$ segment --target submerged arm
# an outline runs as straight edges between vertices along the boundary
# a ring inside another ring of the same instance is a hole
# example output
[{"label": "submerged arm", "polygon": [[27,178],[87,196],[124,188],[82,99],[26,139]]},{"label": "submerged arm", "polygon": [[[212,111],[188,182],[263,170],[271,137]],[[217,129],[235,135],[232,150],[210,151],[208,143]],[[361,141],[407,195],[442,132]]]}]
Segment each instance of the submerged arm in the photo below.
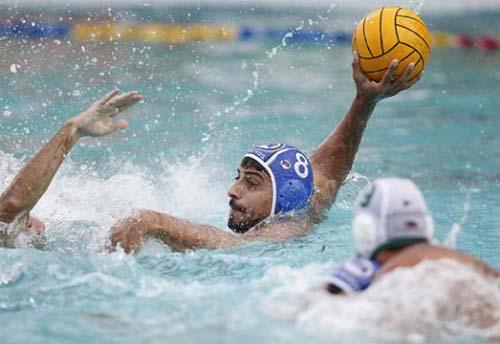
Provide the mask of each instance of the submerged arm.
[{"label": "submerged arm", "polygon": [[419,80],[419,76],[411,81],[410,76],[413,69],[412,63],[399,79],[393,80],[393,75],[397,67],[397,60],[392,62],[382,80],[376,83],[368,79],[361,70],[358,57],[356,53],[352,62],[353,76],[357,92],[354,100],[348,112],[334,130],[317,148],[311,156],[311,163],[313,167],[316,191],[313,201],[313,210],[318,213],[331,206],[338,190],[351,169],[366,125],[378,101],[385,98],[390,97],[410,87]]}]

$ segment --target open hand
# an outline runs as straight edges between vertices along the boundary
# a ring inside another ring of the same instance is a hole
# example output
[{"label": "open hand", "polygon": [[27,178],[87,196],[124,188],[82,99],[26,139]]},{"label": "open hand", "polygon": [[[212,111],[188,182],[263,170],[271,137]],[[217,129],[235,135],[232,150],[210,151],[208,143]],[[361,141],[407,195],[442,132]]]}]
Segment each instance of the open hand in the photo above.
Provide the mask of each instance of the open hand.
[{"label": "open hand", "polygon": [[96,137],[105,135],[120,129],[128,128],[128,121],[123,119],[121,120],[113,120],[113,118],[141,100],[143,98],[134,91],[121,94],[119,90],[115,89],[97,101],[87,110],[70,120],[72,122],[76,125],[78,132],[81,136],[89,136]]},{"label": "open hand", "polygon": [[361,69],[359,59],[357,52],[354,52],[354,57],[352,62],[353,78],[355,82],[358,95],[364,97],[371,102],[377,102],[385,98],[391,97],[402,91],[407,89],[414,85],[421,77],[422,73],[412,79],[411,74],[415,66],[413,63],[410,63],[404,73],[398,78],[394,80],[394,74],[398,65],[397,59],[392,61],[382,79],[378,82],[372,81],[365,76]]}]

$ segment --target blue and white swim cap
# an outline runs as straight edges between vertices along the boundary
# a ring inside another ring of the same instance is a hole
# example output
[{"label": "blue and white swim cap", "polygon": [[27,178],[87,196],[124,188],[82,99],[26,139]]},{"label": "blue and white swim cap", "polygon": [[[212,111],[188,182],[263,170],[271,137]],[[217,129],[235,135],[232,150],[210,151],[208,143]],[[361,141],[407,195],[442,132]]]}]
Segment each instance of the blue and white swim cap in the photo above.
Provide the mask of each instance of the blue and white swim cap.
[{"label": "blue and white swim cap", "polygon": [[267,172],[271,178],[273,190],[273,204],[270,215],[304,209],[308,204],[311,196],[314,190],[312,166],[306,156],[295,147],[285,144],[259,145],[252,150],[245,154],[244,158],[251,158],[261,165]]}]

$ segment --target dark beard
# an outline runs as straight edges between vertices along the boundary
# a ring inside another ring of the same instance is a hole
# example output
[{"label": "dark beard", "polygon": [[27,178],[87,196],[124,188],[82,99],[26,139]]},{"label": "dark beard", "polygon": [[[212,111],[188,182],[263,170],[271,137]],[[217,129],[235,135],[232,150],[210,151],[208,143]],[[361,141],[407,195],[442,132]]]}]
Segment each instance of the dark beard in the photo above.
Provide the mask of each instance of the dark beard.
[{"label": "dark beard", "polygon": [[242,234],[246,232],[257,224],[262,221],[262,219],[258,219],[249,221],[247,221],[240,223],[235,223],[232,221],[232,217],[230,216],[228,220],[228,227],[234,232],[240,234]]}]

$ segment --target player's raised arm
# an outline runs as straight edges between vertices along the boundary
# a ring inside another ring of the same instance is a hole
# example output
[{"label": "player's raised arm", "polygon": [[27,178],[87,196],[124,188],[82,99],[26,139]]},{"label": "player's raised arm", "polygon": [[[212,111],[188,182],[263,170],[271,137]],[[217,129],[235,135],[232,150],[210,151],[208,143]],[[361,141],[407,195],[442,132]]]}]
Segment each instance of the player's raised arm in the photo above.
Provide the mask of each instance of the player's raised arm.
[{"label": "player's raised arm", "polygon": [[87,110],[66,122],[63,126],[54,136],[23,168],[0,197],[0,222],[10,223],[19,216],[25,217],[23,221],[28,226],[28,213],[36,204],[48,187],[60,165],[75,143],[83,136],[102,136],[120,129],[126,128],[128,124],[126,120],[113,120],[114,117],[127,109],[142,99],[135,91],[121,94],[119,90],[114,90],[97,101]]},{"label": "player's raised arm", "polygon": [[335,198],[337,191],[352,167],[355,155],[357,151],[366,125],[378,101],[393,96],[402,91],[409,88],[419,80],[420,76],[412,79],[411,75],[414,65],[410,64],[404,73],[394,81],[393,76],[398,64],[398,60],[393,60],[380,82],[375,82],[368,79],[361,70],[358,55],[354,51],[354,57],[352,63],[353,78],[356,86],[356,95],[349,110],[334,130],[317,148],[311,156],[311,163],[313,167],[316,192],[313,199],[313,211],[318,213],[330,207]]}]

